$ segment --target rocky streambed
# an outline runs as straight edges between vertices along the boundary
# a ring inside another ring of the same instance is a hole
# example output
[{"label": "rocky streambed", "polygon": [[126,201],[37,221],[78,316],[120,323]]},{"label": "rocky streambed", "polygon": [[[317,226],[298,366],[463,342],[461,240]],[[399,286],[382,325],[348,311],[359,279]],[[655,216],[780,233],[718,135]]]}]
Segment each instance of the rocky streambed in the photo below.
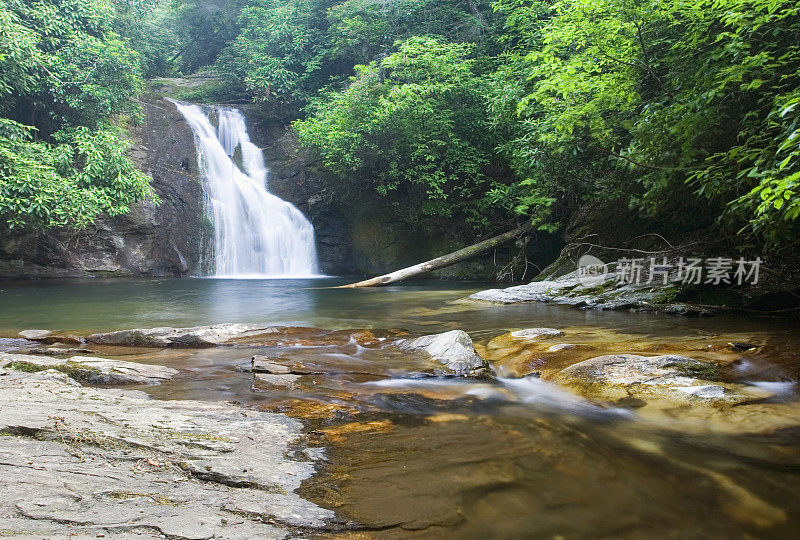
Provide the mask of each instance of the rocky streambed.
[{"label": "rocky streambed", "polygon": [[0,359],[0,445],[3,499],[0,503],[3,535],[49,535],[60,538],[74,535],[191,538],[279,538],[298,530],[323,526],[334,514],[299,497],[295,491],[313,472],[322,450],[303,443],[300,422],[283,415],[254,411],[231,404],[194,401],[157,401],[140,391],[81,386],[72,375],[89,383],[153,383],[177,374],[176,370],[127,362],[75,357],[62,363],[19,354],[1,354]]},{"label": "rocky streambed", "polygon": [[[755,477],[777,483],[782,472],[800,466],[793,435],[800,426],[800,412],[791,369],[778,369],[767,360],[778,356],[768,343],[703,335],[679,342],[652,336],[617,334],[589,326],[509,328],[503,333],[451,331],[425,335],[390,329],[339,330],[242,324],[179,328],[164,327],[82,335],[33,330],[0,342],[10,352],[0,353],[0,464],[6,496],[0,504],[1,534],[146,536],[178,538],[237,538],[333,535],[353,529],[375,536],[397,537],[424,530],[429,537],[480,536],[504,509],[527,501],[540,517],[549,503],[563,509],[534,526],[522,513],[506,516],[506,534],[614,533],[624,526],[653,532],[784,535],[797,527],[796,504],[785,497],[800,487],[792,475],[779,488],[763,491]],[[693,444],[674,446],[675,435],[727,448],[714,464],[698,458]],[[600,494],[605,488],[630,504],[649,525],[616,515]],[[685,482],[704,503],[691,507],[673,481]],[[528,484],[535,480],[551,486],[551,495],[538,501]],[[661,508],[642,507],[641,497],[660,500]],[[651,467],[666,474],[664,479],[648,477]],[[598,493],[593,503],[583,499],[587,493]],[[714,520],[702,520],[707,511],[716,512]],[[664,515],[684,515],[680,524]]]}]

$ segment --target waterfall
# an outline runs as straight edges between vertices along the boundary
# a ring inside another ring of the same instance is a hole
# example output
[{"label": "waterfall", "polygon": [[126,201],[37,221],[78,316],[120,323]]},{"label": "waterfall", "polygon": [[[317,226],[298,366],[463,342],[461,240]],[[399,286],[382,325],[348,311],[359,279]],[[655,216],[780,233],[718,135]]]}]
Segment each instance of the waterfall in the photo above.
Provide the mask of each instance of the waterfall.
[{"label": "waterfall", "polygon": [[[250,141],[242,113],[237,109],[221,107],[210,109],[219,117],[218,128],[214,128],[207,114],[199,106],[172,100],[195,134],[199,169],[202,175],[209,213],[214,229],[212,245],[213,277],[312,277],[318,273],[313,227],[303,214],[291,204],[270,193],[267,188],[268,173],[261,150]],[[241,156],[241,168],[234,158]]]}]

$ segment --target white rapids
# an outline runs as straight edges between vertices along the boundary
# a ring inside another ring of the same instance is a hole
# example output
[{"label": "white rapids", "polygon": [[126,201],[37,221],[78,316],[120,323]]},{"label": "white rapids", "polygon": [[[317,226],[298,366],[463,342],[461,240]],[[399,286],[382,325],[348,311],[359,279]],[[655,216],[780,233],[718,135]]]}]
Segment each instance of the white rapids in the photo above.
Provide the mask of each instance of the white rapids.
[{"label": "white rapids", "polygon": [[[317,277],[318,269],[313,226],[295,206],[270,193],[267,188],[268,174],[262,151],[249,139],[244,117],[238,109],[219,107],[208,109],[219,117],[218,127],[214,128],[207,113],[197,105],[173,101],[195,134],[199,170],[202,175],[209,213],[214,228],[211,276],[216,277],[243,278],[298,278]],[[241,168],[234,159],[238,147],[241,157]]]}]

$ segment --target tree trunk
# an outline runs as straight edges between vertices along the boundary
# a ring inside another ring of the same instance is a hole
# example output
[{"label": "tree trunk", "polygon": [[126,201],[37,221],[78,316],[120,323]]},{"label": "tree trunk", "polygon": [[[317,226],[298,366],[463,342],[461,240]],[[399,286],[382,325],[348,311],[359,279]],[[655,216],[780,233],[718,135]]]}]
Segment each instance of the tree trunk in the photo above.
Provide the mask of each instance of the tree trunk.
[{"label": "tree trunk", "polygon": [[380,286],[396,282],[443,268],[473,257],[521,236],[533,229],[531,223],[518,228],[451,253],[419,264],[366,280],[337,287],[338,288],[352,288]]},{"label": "tree trunk", "polygon": [[485,19],[475,4],[472,0],[466,0],[467,7],[471,13],[479,23],[482,28],[486,28],[487,24]]}]

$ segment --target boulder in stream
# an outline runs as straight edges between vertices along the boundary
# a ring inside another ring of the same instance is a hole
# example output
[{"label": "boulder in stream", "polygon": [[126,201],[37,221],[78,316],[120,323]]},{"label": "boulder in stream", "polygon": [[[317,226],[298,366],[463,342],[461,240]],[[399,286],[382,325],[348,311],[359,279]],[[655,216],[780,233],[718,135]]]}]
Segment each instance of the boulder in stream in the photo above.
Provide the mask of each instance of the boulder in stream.
[{"label": "boulder in stream", "polygon": [[470,336],[462,330],[452,330],[444,333],[424,336],[414,339],[404,340],[399,343],[400,348],[404,350],[416,350],[425,352],[432,358],[440,362],[450,374],[465,377],[484,377],[491,373],[487,362],[476,352]]},{"label": "boulder in stream", "polygon": [[559,295],[564,290],[575,288],[578,284],[577,281],[536,281],[528,284],[509,287],[504,289],[489,289],[470,295],[468,299],[474,301],[503,304],[507,304],[537,301],[546,302]]},{"label": "boulder in stream", "polygon": [[556,278],[532,282],[503,289],[489,289],[472,294],[463,300],[471,302],[506,304],[529,302],[538,302],[551,303],[585,309],[651,311],[656,311],[685,316],[706,316],[715,314],[711,308],[673,301],[680,287],[674,282],[657,285],[645,283],[626,284],[615,280],[615,274],[611,271],[604,277],[595,281],[587,282],[579,278],[577,269]]},{"label": "boulder in stream", "polygon": [[530,340],[553,337],[564,336],[563,332],[557,329],[551,328],[529,328],[510,332],[508,335],[509,337],[521,340]]}]

